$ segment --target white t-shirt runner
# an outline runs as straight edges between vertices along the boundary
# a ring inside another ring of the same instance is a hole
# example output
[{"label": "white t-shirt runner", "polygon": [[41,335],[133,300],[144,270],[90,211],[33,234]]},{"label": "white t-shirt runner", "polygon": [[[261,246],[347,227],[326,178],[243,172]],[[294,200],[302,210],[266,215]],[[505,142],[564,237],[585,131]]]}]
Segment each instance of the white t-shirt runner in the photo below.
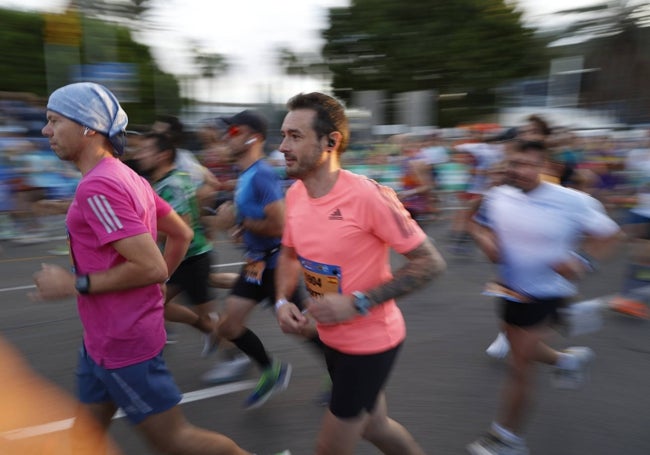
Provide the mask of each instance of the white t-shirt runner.
[{"label": "white t-shirt runner", "polygon": [[578,247],[585,233],[596,237],[607,237],[616,233],[620,228],[605,212],[601,203],[585,193],[543,181],[538,187],[527,193],[508,185],[494,187],[487,193],[476,220],[493,229],[499,242],[501,261],[498,265],[501,280],[505,285],[518,292],[537,298],[571,297],[577,293],[577,286],[553,270],[554,265],[567,260]]}]

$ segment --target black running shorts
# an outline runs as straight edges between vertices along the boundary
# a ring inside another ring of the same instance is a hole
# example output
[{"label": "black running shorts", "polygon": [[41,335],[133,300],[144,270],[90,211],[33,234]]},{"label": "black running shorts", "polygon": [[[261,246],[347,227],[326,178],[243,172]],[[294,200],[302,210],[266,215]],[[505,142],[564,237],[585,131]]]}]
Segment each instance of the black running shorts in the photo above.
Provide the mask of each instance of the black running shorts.
[{"label": "black running shorts", "polygon": [[[246,279],[245,265],[243,266],[238,279],[231,290],[230,294],[239,297],[252,300],[259,303],[269,298],[271,305],[275,302],[276,293],[275,282],[275,269],[266,268],[262,273],[261,280],[261,284],[252,283]],[[291,296],[290,301],[296,304],[302,311],[304,302],[308,297],[302,281],[300,281],[293,295]]]},{"label": "black running shorts", "polygon": [[510,325],[521,327],[530,327],[545,324],[558,323],[559,319],[558,309],[567,303],[567,298],[558,298],[538,299],[528,303],[515,302],[502,298],[500,308],[502,320]]},{"label": "black running shorts", "polygon": [[329,407],[330,411],[338,418],[351,418],[359,416],[363,410],[371,414],[375,406],[379,394],[383,390],[390,372],[396,359],[401,344],[394,348],[380,353],[367,355],[356,355],[346,354],[329,347],[325,345],[325,357],[328,369],[332,382],[332,392]]},{"label": "black running shorts", "polygon": [[167,284],[178,288],[188,296],[190,301],[193,305],[200,305],[208,302],[212,300],[211,289],[208,285],[209,276],[211,267],[211,255],[209,251],[186,259],[180,264],[169,280]]}]

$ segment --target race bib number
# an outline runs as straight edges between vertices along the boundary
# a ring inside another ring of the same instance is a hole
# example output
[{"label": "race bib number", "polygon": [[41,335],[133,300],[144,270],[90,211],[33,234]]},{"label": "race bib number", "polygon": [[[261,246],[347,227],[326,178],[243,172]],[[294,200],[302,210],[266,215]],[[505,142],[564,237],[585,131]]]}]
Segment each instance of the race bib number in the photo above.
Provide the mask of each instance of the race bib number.
[{"label": "race bib number", "polygon": [[262,275],[264,271],[266,266],[266,262],[262,260],[256,261],[251,261],[246,264],[244,268],[244,277],[246,282],[258,285],[262,285]]},{"label": "race bib number", "polygon": [[497,282],[490,281],[486,284],[482,293],[484,295],[499,297],[515,302],[526,303],[530,302],[530,298],[519,293]]},{"label": "race bib number", "polygon": [[341,270],[339,266],[320,263],[298,257],[302,267],[306,288],[312,297],[320,297],[327,293],[341,293]]}]

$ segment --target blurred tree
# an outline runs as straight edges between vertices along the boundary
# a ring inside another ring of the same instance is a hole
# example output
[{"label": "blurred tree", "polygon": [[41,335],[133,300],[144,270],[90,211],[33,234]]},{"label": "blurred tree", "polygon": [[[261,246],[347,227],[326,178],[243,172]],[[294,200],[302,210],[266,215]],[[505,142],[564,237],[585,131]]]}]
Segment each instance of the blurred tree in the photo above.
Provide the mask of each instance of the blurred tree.
[{"label": "blurred tree", "polygon": [[321,56],[314,53],[297,53],[286,47],[280,47],[276,49],[276,64],[283,70],[284,74],[291,76],[307,77],[308,76],[323,79],[327,78],[330,73],[326,63]]},{"label": "blurred tree", "polygon": [[466,109],[455,106],[446,113],[442,103],[438,117],[441,126],[456,123],[458,117],[477,116],[494,110],[494,87],[508,80],[534,74],[547,67],[548,62],[544,49],[546,44],[535,39],[534,31],[523,25],[520,11],[510,2],[502,0],[412,0],[407,3],[388,0],[352,0],[350,7],[330,9],[329,26],[323,33],[326,43],[322,52],[333,75],[332,84],[337,95],[345,99],[349,98],[352,90],[383,90],[393,94],[406,91],[436,89],[440,95],[463,93],[467,94],[462,101]]},{"label": "blurred tree", "polygon": [[46,88],[46,81],[43,45],[43,31],[45,23],[43,16],[31,13],[0,9],[0,21],[3,25],[0,29],[0,40],[3,48],[0,54],[0,91],[21,92],[32,92],[41,96],[45,94]]},{"label": "blurred tree", "polygon": [[556,44],[562,54],[582,54],[585,58],[585,70],[582,80],[581,104],[586,107],[608,110],[617,114],[620,121],[627,123],[650,123],[650,86],[647,82],[650,78],[650,6],[646,1],[610,0],[587,7],[559,11],[555,14],[575,18],[563,29],[558,32]]},{"label": "blurred tree", "polygon": [[297,53],[286,47],[279,47],[275,50],[276,58],[276,65],[279,66],[284,74],[291,77],[302,78],[312,78],[318,80],[318,84],[322,86],[328,86],[331,78],[331,74],[327,65],[321,56],[316,53]]},{"label": "blurred tree", "polygon": [[[160,70],[153,58],[148,47],[133,40],[129,29],[115,24],[92,18],[87,21],[87,26],[96,30],[110,29],[114,42],[110,51],[99,46],[94,46],[92,61],[89,61],[85,51],[81,52],[81,60],[75,63],[94,63],[103,61],[104,54],[108,52],[111,58],[123,63],[135,65],[136,70],[135,91],[134,101],[124,103],[132,123],[150,123],[156,111],[179,112],[181,105],[178,83],[174,77]],[[0,91],[33,93],[39,96],[47,96],[48,91],[46,78],[44,36],[45,19],[41,14],[0,9],[0,40],[3,44],[3,50],[0,54]],[[71,42],[66,44],[79,46],[83,49],[83,42],[75,44]],[[85,40],[81,35],[80,40]]]},{"label": "blurred tree", "polygon": [[575,19],[561,32],[561,36],[585,40],[625,34],[642,27],[650,26],[650,7],[647,1],[635,0],[607,0],[600,3],[585,7],[559,10],[553,15],[560,16],[574,15]]},{"label": "blurred tree", "polygon": [[215,80],[227,73],[229,68],[229,64],[225,56],[221,54],[201,51],[194,47],[193,51],[194,55],[194,63],[198,68],[200,77],[208,80],[209,99],[214,93],[214,88]]},{"label": "blurred tree", "polygon": [[132,25],[139,25],[143,18],[152,6],[153,0],[70,0],[68,7],[78,9],[86,16],[101,18],[105,20],[123,23],[128,23]]},{"label": "blurred tree", "polygon": [[276,60],[278,65],[286,75],[294,75],[303,76],[307,74],[307,64],[301,60],[297,53],[286,47],[281,47],[276,50]]}]

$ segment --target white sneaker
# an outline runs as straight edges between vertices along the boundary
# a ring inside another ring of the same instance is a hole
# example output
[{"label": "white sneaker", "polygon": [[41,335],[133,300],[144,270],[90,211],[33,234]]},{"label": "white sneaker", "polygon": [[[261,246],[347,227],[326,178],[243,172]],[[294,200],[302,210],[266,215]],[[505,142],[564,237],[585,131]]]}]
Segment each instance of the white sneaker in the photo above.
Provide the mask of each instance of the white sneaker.
[{"label": "white sneaker", "polygon": [[506,336],[503,332],[499,332],[496,338],[492,343],[486,350],[486,353],[491,357],[497,359],[502,359],[506,357],[510,351],[510,347],[509,342]]},{"label": "white sneaker", "polygon": [[205,382],[211,384],[219,384],[237,381],[244,376],[251,364],[251,361],[249,357],[245,355],[241,355],[231,360],[221,361],[212,369],[202,375],[201,379]]},{"label": "white sneaker", "polygon": [[[216,336],[216,332],[211,332],[209,333],[204,333],[202,336],[203,341],[203,345],[201,353],[201,357],[207,357],[211,354],[217,351],[220,339]],[[219,319],[218,313],[210,313],[209,316],[215,325]]]},{"label": "white sneaker", "polygon": [[515,443],[504,441],[491,431],[486,434],[466,447],[468,452],[472,455],[529,455],[529,451],[524,442]]},{"label": "white sneaker", "polygon": [[567,369],[555,367],[553,372],[552,383],[556,388],[563,389],[577,389],[581,387],[588,378],[588,369],[589,365],[595,356],[594,351],[587,347],[571,347],[564,350],[563,352],[576,358],[576,367],[572,369]]}]

